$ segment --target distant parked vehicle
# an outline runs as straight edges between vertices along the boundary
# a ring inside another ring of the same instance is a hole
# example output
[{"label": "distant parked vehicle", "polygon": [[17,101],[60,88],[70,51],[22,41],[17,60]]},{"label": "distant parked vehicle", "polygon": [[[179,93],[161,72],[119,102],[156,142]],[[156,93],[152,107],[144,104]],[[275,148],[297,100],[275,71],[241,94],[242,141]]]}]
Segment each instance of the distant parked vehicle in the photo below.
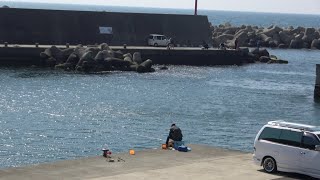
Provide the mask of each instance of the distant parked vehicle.
[{"label": "distant parked vehicle", "polygon": [[150,34],[148,40],[148,45],[151,46],[156,46],[154,47],[163,46],[170,46],[171,42],[171,38],[167,38],[165,35],[155,34]]},{"label": "distant parked vehicle", "polygon": [[268,173],[273,173],[278,171],[298,173],[308,175],[316,178],[320,178],[320,128],[316,126],[309,126],[311,125],[293,123],[282,121],[271,121],[264,125],[257,135],[254,142],[254,150],[253,159],[256,164],[263,167],[264,170]]}]

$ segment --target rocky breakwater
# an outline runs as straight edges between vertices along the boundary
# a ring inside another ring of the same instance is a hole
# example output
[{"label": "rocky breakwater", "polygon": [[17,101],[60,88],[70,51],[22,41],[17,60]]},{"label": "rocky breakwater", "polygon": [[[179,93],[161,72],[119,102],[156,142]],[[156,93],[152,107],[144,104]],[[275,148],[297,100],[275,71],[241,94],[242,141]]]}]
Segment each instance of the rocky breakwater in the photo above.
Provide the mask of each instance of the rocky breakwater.
[{"label": "rocky breakwater", "polygon": [[238,40],[238,47],[255,47],[259,46],[263,47],[280,48],[287,48],[298,49],[302,48],[311,49],[320,49],[320,29],[299,27],[293,28],[295,27],[282,28],[273,25],[267,28],[259,27],[257,26],[243,25],[240,27],[235,27],[228,23],[217,26],[211,26],[213,43],[213,47],[218,47],[223,42],[227,47],[234,48],[236,39]]},{"label": "rocky breakwater", "polygon": [[152,67],[153,64],[151,59],[146,60],[142,60],[140,52],[135,52],[133,55],[129,53],[125,54],[120,51],[115,51],[111,49],[108,45],[104,43],[97,47],[86,47],[78,46],[75,48],[60,49],[55,46],[53,46],[40,53],[40,56],[46,66],[50,67],[54,67],[56,69],[62,69],[68,71],[86,72],[87,73],[109,71],[135,71],[139,73],[152,72],[156,71]]},{"label": "rocky breakwater", "polygon": [[251,59],[254,59],[254,62],[259,63],[276,64],[288,64],[288,61],[286,60],[279,59],[274,55],[270,55],[270,54],[266,49],[256,48],[251,49],[251,52],[250,49],[246,47],[247,48],[239,48],[238,51],[241,51],[242,54],[245,54],[253,58]]}]

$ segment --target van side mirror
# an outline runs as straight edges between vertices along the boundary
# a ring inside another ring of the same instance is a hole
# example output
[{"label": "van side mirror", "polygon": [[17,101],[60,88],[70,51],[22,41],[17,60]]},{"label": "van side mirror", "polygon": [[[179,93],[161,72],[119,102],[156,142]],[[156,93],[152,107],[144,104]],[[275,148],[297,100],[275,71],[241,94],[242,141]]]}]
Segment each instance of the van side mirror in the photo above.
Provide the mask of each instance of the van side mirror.
[{"label": "van side mirror", "polygon": [[315,145],[315,151],[320,151],[320,145]]}]

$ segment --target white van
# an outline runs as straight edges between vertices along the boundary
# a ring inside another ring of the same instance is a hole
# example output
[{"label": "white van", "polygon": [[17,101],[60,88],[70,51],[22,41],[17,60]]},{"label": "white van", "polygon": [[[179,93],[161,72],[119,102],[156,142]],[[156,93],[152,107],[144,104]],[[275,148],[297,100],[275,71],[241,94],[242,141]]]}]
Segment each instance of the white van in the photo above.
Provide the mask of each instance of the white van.
[{"label": "white van", "polygon": [[148,38],[148,44],[149,46],[153,46],[157,47],[158,46],[167,46],[171,43],[171,39],[170,39],[163,35],[157,34],[150,34]]},{"label": "white van", "polygon": [[254,144],[254,150],[253,159],[256,164],[263,167],[266,172],[271,173],[278,171],[299,173],[311,176],[316,178],[320,178],[320,127],[281,121],[271,121],[262,127],[255,139]]}]

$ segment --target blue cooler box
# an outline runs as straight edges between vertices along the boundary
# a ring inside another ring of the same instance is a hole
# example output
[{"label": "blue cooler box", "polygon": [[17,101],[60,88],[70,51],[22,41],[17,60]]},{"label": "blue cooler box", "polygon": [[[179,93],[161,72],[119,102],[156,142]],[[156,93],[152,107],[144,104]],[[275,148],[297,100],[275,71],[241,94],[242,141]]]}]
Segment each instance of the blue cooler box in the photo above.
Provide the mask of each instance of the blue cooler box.
[{"label": "blue cooler box", "polygon": [[178,149],[178,151],[183,152],[188,152],[188,147],[184,146],[179,146]]}]

